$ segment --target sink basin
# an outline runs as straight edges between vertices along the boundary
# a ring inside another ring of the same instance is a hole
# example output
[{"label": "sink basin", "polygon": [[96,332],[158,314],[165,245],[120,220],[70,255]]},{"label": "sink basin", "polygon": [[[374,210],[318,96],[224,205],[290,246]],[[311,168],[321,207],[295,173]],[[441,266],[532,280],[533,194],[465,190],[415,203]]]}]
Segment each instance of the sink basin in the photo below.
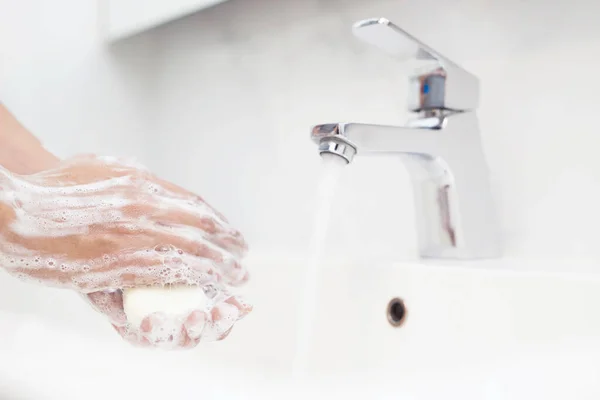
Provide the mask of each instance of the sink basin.
[{"label": "sink basin", "polygon": [[[297,330],[297,307],[301,300],[300,285],[305,267],[301,259],[253,256],[248,262],[254,276],[244,292],[255,305],[255,312],[238,324],[226,341],[202,344],[195,351],[167,353],[135,349],[121,342],[108,326],[70,293],[30,286],[31,293],[43,291],[36,301],[46,304],[51,299],[57,307],[12,311],[6,305],[0,319],[4,337],[0,344],[0,382],[11,382],[7,387],[0,386],[0,398],[8,390],[25,398],[79,399],[84,390],[87,398],[105,398],[118,389],[122,395],[177,398],[212,398],[286,398],[346,396],[379,399],[566,399],[597,399],[600,393],[600,331],[600,275],[539,272],[516,272],[511,270],[418,264],[327,262],[322,267],[319,288],[319,306],[314,319],[315,339],[310,345],[309,384],[296,385],[290,380]],[[406,313],[400,326],[393,326],[388,319],[388,304],[394,297],[403,300]],[[64,309],[72,313],[70,319],[64,316]],[[553,270],[547,261],[538,261]]]}]

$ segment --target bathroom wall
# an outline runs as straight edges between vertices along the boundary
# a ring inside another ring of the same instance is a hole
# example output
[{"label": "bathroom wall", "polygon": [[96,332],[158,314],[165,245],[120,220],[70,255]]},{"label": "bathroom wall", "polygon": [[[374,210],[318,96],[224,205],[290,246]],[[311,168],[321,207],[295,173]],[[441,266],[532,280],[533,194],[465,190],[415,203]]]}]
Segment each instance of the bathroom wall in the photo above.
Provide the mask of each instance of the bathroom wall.
[{"label": "bathroom wall", "polygon": [[[522,1],[436,0],[307,0],[303,1],[231,0],[226,3],[155,30],[147,35],[155,44],[157,100],[150,142],[151,165],[167,177],[198,191],[224,211],[245,233],[256,251],[304,254],[311,232],[316,185],[321,163],[307,137],[310,125],[339,120],[399,124],[405,117],[406,70],[403,65],[353,39],[350,28],[355,20],[384,15],[479,76],[482,83],[481,126],[506,243],[506,257],[531,258],[586,258],[599,256],[595,233],[600,217],[597,205],[600,198],[600,165],[595,152],[600,140],[594,118],[600,81],[595,78],[600,51],[600,27],[595,22],[600,3],[590,0],[567,2]],[[358,159],[349,168],[339,190],[333,224],[330,256],[406,259],[415,258],[414,218],[406,173],[396,158]]]},{"label": "bathroom wall", "polygon": [[99,8],[96,1],[59,0],[51,2],[32,0],[19,2],[0,0],[0,98],[51,150],[64,157],[83,152],[144,157],[143,137],[148,130],[144,98],[149,98],[148,74],[152,72],[151,43],[148,38],[140,37],[109,48],[103,44]]}]

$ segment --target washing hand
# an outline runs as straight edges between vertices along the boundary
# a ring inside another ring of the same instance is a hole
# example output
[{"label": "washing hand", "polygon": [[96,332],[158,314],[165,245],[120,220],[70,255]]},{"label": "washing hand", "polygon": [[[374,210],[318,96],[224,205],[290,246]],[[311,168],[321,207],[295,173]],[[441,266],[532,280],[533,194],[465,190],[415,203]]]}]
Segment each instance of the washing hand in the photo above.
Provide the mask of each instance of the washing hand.
[{"label": "washing hand", "polygon": [[[0,265],[17,277],[35,280],[47,285],[69,288],[80,292],[99,311],[106,315],[117,331],[128,341],[149,346],[194,347],[202,338],[221,339],[227,335],[235,322],[250,312],[250,307],[237,297],[229,294],[228,287],[244,283],[249,275],[239,262],[247,248],[243,238],[222,216],[199,197],[175,185],[160,179],[136,164],[109,158],[86,156],[60,162],[51,169],[29,175],[19,175],[2,168],[0,173]],[[180,316],[176,325],[165,325],[168,316],[158,313],[150,315],[138,325],[129,322],[123,308],[123,289],[164,285],[197,285],[207,293],[209,306]]]}]

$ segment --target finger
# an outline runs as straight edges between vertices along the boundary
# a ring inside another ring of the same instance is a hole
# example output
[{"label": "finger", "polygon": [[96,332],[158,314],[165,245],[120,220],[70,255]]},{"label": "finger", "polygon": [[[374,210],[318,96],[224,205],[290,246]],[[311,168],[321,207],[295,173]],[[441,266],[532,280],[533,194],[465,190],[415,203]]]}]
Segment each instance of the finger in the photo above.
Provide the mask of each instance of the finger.
[{"label": "finger", "polygon": [[168,254],[160,254],[150,249],[146,251],[136,251],[119,255],[97,264],[84,265],[71,263],[54,262],[55,268],[42,267],[38,268],[15,266],[8,271],[12,274],[27,279],[43,283],[48,286],[74,288],[83,293],[90,293],[106,290],[145,286],[151,286],[171,284],[203,285],[219,283],[226,280],[213,261],[182,253]]},{"label": "finger", "polygon": [[148,340],[148,339],[138,334],[137,330],[133,330],[128,326],[120,326],[112,324],[113,327],[118,334],[127,342],[134,346],[139,347],[151,347],[152,345]]},{"label": "finger", "polygon": [[195,310],[185,319],[184,325],[188,337],[192,340],[198,341],[202,336],[204,329],[206,325],[207,316],[204,312],[199,310]]},{"label": "finger", "polygon": [[[156,183],[158,190],[159,188],[159,193],[166,194],[174,194],[176,198],[180,198],[189,200],[196,205],[201,207],[202,209],[206,208],[212,213],[220,220],[227,224],[228,221],[223,214],[210,205],[200,196],[171,182],[162,179],[155,176],[151,179]],[[165,196],[168,197],[174,197],[172,196]]]},{"label": "finger", "polygon": [[239,309],[239,315],[238,320],[243,318],[250,313],[253,309],[252,305],[249,304],[240,297],[238,296],[231,296],[225,300],[225,303],[229,304]]},{"label": "finger", "polygon": [[144,218],[148,218],[159,226],[166,228],[177,226],[181,228],[179,233],[186,236],[191,239],[205,239],[217,246],[221,247],[238,257],[242,257],[247,252],[247,245],[243,237],[240,232],[223,223],[210,214],[202,213],[180,200],[174,201],[170,200],[164,202],[157,208],[160,199],[153,204],[149,203],[145,204],[133,204],[125,206],[120,209],[124,219],[134,222]]},{"label": "finger", "polygon": [[206,341],[216,341],[221,340],[228,335],[234,325],[241,317],[241,310],[236,306],[228,302],[221,302],[213,307],[211,311],[207,314],[208,320],[203,334],[202,339]]},{"label": "finger", "polygon": [[[225,249],[216,245],[210,241],[204,240],[199,236],[194,234],[195,230],[192,228],[180,226],[175,226],[165,227],[163,226],[155,228],[168,236],[164,238],[167,243],[171,243],[180,251],[205,260],[209,263],[212,263],[214,267],[224,279],[227,284],[236,286],[248,280],[248,272],[236,256]],[[165,250],[167,253],[172,246],[169,245],[165,246],[156,246],[158,251]]]},{"label": "finger", "polygon": [[188,336],[181,318],[176,316],[169,316],[162,313],[158,312],[145,317],[140,326],[140,336],[144,338],[153,346],[161,348],[180,348],[189,346],[191,340]]},{"label": "finger", "polygon": [[157,224],[168,227],[174,226],[179,227],[189,227],[189,234],[193,237],[202,237],[219,247],[223,248],[237,257],[242,258],[247,252],[248,246],[244,238],[240,232],[215,218],[214,215],[198,213],[175,204],[170,207],[158,211],[152,218]]},{"label": "finger", "polygon": [[201,273],[215,274],[220,282],[222,278],[227,284],[238,285],[248,280],[248,272],[242,265],[237,257],[226,250],[200,237],[192,234],[196,231],[188,227],[175,226],[167,227],[154,224],[146,227],[143,231],[133,237],[131,242],[126,244],[131,248],[146,248],[146,254],[141,250],[138,254],[153,255],[153,251],[165,260],[180,264],[182,260],[187,262],[182,265],[198,269]]},{"label": "finger", "polygon": [[218,341],[224,340],[227,336],[228,337],[231,332],[233,329],[233,324],[231,327],[217,338],[217,342]]},{"label": "finger", "polygon": [[[173,283],[182,283],[203,285],[212,282],[224,282],[234,285],[244,282],[249,275],[236,258],[226,251],[207,241],[196,242],[181,237],[184,233],[177,233],[177,228],[156,227],[133,232],[127,228],[125,223],[106,229],[101,233],[72,237],[73,241],[63,238],[28,239],[24,242],[11,241],[12,246],[2,254],[10,266],[9,271],[14,274],[27,276],[50,285],[68,287],[75,287],[84,292],[98,291],[105,289]],[[33,257],[29,255],[32,250],[41,255]],[[10,260],[21,260],[21,262],[10,265]],[[57,254],[67,254],[61,258],[53,257]]]},{"label": "finger", "polygon": [[231,332],[235,323],[241,318],[238,308],[229,302],[224,302],[215,306],[211,311],[208,323],[206,314],[199,310],[194,311],[186,318],[182,325],[180,319],[176,317],[166,315],[162,313],[155,313],[150,315],[143,320],[140,326],[140,336],[155,347],[164,348],[186,348],[193,347],[203,340],[210,341],[219,341],[225,339]]},{"label": "finger", "polygon": [[85,291],[85,282],[99,287],[116,288],[127,288],[144,286],[173,285],[179,284],[204,286],[208,284],[215,284],[228,280],[223,277],[223,273],[212,260],[190,255],[173,249],[163,253],[153,251],[141,251],[118,256],[106,265],[86,273],[82,272],[76,273],[74,283],[79,284],[81,289]]},{"label": "finger", "polygon": [[114,291],[102,291],[85,294],[83,296],[94,309],[108,318],[114,326],[126,326],[127,320],[123,307],[123,299],[121,290],[116,290]]}]

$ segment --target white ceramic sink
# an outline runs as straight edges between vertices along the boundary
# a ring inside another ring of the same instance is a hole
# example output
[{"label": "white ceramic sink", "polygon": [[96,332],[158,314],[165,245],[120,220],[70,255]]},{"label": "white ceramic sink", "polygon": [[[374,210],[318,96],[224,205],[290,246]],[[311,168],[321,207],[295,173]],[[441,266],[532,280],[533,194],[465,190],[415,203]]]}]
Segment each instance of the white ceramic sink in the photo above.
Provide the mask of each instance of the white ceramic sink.
[{"label": "white ceramic sink", "polygon": [[[28,309],[0,314],[3,338],[0,348],[0,397],[21,393],[23,398],[100,399],[115,393],[142,398],[202,399],[291,398],[328,398],[415,399],[598,399],[600,390],[600,277],[592,274],[566,274],[410,264],[327,263],[322,269],[319,294],[320,304],[315,320],[316,337],[311,346],[309,377],[312,385],[295,386],[289,381],[296,338],[296,308],[304,265],[299,259],[250,259],[253,279],[245,290],[256,309],[224,342],[203,344],[192,352],[164,353],[133,349],[122,343],[113,331],[72,294],[56,290],[41,289],[18,283],[19,297],[36,294],[35,301],[29,301]],[[388,302],[397,296],[403,299],[408,313],[401,327],[390,326],[386,314]]]}]

